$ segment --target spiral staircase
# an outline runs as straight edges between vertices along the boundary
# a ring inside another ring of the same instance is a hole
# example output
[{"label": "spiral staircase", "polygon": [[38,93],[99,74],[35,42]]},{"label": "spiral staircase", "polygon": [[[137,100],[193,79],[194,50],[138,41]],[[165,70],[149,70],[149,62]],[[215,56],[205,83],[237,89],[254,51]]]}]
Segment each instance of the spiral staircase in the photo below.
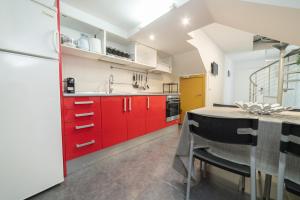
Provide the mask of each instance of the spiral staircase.
[{"label": "spiral staircase", "polygon": [[280,43],[273,46],[280,50],[280,58],[256,71],[250,75],[249,96],[249,101],[254,102],[273,103],[277,103],[281,104],[285,106],[291,106],[295,107],[300,108],[300,65],[297,64],[297,58],[300,54],[300,49],[295,49],[289,52],[285,50],[287,45],[283,43]]}]

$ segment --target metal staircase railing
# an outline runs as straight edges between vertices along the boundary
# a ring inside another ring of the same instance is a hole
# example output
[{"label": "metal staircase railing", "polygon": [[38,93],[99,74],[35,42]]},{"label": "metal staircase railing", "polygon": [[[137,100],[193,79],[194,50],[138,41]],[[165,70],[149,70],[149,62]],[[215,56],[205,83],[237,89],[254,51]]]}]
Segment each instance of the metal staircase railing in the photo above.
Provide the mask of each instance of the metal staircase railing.
[{"label": "metal staircase railing", "polygon": [[[278,84],[279,76],[280,60],[277,60],[269,64],[256,71],[250,75],[249,96],[249,101],[253,102],[274,103],[278,102]],[[297,49],[290,52],[284,56],[284,70],[283,89],[282,104],[288,106],[297,106],[298,102],[300,98],[300,65],[297,65],[296,60],[297,55],[300,54],[300,49]]]}]

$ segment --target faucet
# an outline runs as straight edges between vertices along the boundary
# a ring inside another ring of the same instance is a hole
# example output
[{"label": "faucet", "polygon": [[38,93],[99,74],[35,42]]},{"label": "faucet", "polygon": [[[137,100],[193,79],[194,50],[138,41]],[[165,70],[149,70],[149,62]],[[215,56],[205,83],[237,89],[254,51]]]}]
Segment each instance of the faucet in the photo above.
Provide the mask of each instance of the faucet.
[{"label": "faucet", "polygon": [[114,78],[112,74],[109,76],[109,94],[111,94],[113,90],[112,86],[113,84]]}]

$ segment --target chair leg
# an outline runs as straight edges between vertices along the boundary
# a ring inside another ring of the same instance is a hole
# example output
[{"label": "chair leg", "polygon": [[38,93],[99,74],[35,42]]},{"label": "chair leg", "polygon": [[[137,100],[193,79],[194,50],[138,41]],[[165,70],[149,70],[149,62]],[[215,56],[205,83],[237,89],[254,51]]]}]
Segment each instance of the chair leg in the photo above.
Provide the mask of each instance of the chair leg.
[{"label": "chair leg", "polygon": [[193,141],[192,139],[190,146],[189,162],[188,170],[187,185],[186,200],[189,200],[190,199],[190,195],[191,179],[192,168],[193,162]]},{"label": "chair leg", "polygon": [[252,147],[251,150],[251,156],[250,160],[251,164],[250,163],[251,169],[251,200],[256,200],[256,155],[255,157],[256,153],[256,147]]},{"label": "chair leg", "polygon": [[270,200],[271,185],[272,181],[272,176],[267,174],[265,180],[264,192],[263,197],[264,200]]},{"label": "chair leg", "polygon": [[285,161],[286,163],[286,155],[284,153],[280,153],[279,164],[278,178],[277,183],[277,200],[283,200],[284,190],[284,176],[286,164]]},{"label": "chair leg", "polygon": [[241,191],[244,192],[245,192],[245,176],[241,176]]},{"label": "chair leg", "polygon": [[261,171],[258,170],[257,175],[258,173],[258,185],[257,187],[258,189],[259,196],[262,200],[263,196],[263,188],[262,179],[262,175]]},{"label": "chair leg", "polygon": [[202,177],[205,178],[206,178],[206,167],[207,169],[206,164],[204,161],[201,161],[200,169],[202,173],[201,174]]}]

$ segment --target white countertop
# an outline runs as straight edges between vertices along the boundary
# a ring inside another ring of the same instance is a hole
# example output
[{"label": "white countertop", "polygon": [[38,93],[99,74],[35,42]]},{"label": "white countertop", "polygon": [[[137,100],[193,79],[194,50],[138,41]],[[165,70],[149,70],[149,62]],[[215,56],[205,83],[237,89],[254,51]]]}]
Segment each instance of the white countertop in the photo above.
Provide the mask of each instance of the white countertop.
[{"label": "white countertop", "polygon": [[72,97],[89,96],[162,96],[175,95],[179,95],[179,93],[148,93],[144,92],[138,93],[120,93],[118,92],[109,94],[104,92],[78,92],[76,93],[64,93],[64,96],[67,97]]}]

